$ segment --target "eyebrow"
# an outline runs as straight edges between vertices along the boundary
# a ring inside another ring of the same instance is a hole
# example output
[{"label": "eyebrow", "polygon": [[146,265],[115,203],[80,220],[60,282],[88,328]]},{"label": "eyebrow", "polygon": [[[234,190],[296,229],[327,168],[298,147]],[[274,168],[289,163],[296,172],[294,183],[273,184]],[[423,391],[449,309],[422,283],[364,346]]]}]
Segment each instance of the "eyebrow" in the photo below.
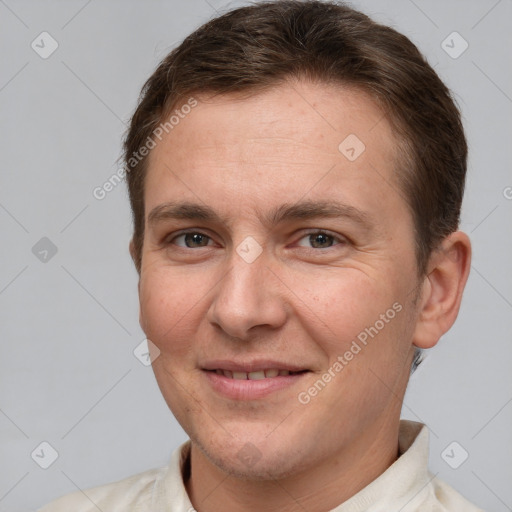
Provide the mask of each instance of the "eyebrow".
[{"label": "eyebrow", "polygon": [[[284,203],[263,216],[259,213],[258,218],[265,224],[269,226],[275,226],[286,221],[297,220],[306,220],[320,218],[347,218],[367,229],[371,228],[374,224],[370,216],[365,212],[353,206],[333,201],[302,201],[294,204]],[[209,206],[202,204],[187,201],[181,202],[170,201],[157,206],[151,210],[148,216],[148,224],[152,226],[168,220],[193,220],[230,225],[230,217],[222,216]]]}]

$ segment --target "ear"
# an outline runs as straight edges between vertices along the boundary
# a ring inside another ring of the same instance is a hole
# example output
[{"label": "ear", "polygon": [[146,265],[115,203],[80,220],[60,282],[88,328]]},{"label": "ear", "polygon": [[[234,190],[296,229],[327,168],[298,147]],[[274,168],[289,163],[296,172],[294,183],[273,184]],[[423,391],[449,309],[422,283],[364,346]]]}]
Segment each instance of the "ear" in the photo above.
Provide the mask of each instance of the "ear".
[{"label": "ear", "polygon": [[433,252],[429,261],[428,272],[424,279],[419,301],[418,317],[412,343],[417,347],[427,349],[436,345],[442,335],[448,331],[454,323],[459,311],[463,292],[469,273],[471,262],[471,242],[465,233],[457,231],[445,238],[438,249]]},{"label": "ear", "polygon": [[[132,238],[129,243],[129,249],[130,255],[135,266],[136,267],[137,267],[136,260],[136,254],[135,245],[133,239],[134,238]],[[139,285],[138,283],[139,293],[140,291],[140,274],[139,276]]]},{"label": "ear", "polygon": [[135,246],[133,238],[132,238],[129,243],[129,249],[130,255],[134,264],[136,263],[135,252]]},{"label": "ear", "polygon": [[[130,241],[129,246],[129,251],[133,262],[134,262],[135,266],[137,266],[135,262],[136,262],[135,253],[136,255],[135,249],[135,245],[132,237]],[[142,311],[139,305],[139,324],[144,331],[144,329],[142,319]],[[138,291],[139,299],[140,301],[140,285],[141,287],[140,272],[139,274],[138,287]]]}]

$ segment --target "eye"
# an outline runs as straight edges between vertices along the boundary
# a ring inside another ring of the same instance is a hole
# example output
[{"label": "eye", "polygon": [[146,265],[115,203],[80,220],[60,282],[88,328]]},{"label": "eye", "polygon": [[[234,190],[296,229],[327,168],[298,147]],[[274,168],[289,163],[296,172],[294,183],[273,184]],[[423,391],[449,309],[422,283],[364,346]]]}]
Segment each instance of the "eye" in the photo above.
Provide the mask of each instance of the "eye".
[{"label": "eye", "polygon": [[[316,249],[328,249],[336,245],[340,245],[345,243],[345,241],[342,237],[330,234],[320,230],[316,230],[305,235],[299,239],[298,246]],[[178,234],[168,241],[168,243],[180,247],[189,249],[207,247],[213,245],[213,239],[204,233],[193,231]]]},{"label": "eye", "polygon": [[[192,248],[205,247],[209,245],[209,242],[213,242],[211,238],[204,234],[199,232],[187,232],[176,236],[168,241],[171,243],[180,246],[178,247]],[[183,243],[178,243],[181,239]]]},{"label": "eye", "polygon": [[[300,239],[298,245],[305,247],[311,247],[315,249],[327,249],[335,245],[343,244],[344,240],[340,237],[332,235],[323,231],[314,231],[316,232],[311,232]],[[301,243],[302,239],[307,241],[305,243]],[[336,240],[340,244],[335,244]]]}]

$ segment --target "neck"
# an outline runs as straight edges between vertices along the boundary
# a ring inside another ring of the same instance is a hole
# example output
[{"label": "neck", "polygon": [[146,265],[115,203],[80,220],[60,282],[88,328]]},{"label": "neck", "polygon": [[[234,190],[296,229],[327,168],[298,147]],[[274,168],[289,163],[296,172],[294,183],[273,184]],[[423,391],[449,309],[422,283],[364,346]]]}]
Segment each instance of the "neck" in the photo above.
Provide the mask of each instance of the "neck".
[{"label": "neck", "polygon": [[262,512],[279,510],[283,512],[301,511],[316,512],[324,512],[332,509],[346,501],[382,474],[398,458],[398,441],[399,417],[385,424],[379,423],[366,430],[348,446],[337,452],[331,454],[315,466],[306,466],[306,462],[301,470],[286,478],[278,480],[263,481],[243,480],[227,474],[211,462],[193,441],[191,447],[191,468],[190,479],[185,483],[190,500],[198,512],[216,512],[220,510],[227,512]]}]

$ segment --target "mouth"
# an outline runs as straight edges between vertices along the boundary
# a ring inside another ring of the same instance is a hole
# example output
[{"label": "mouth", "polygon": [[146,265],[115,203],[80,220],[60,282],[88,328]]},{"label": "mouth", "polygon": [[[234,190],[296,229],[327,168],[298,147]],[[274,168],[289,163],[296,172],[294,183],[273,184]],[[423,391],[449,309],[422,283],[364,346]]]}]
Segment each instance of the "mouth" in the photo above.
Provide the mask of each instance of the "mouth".
[{"label": "mouth", "polygon": [[275,378],[276,377],[302,374],[310,370],[293,371],[282,369],[272,368],[263,370],[247,372],[241,371],[233,371],[221,369],[209,370],[205,371],[214,372],[218,375],[221,375],[227,378],[237,380],[258,380]]},{"label": "mouth", "polygon": [[302,379],[304,375],[312,371],[288,364],[268,362],[255,362],[243,364],[239,364],[227,361],[213,362],[201,368],[208,382],[213,390],[225,398],[236,400],[251,400],[264,398],[270,394],[292,386]]}]

